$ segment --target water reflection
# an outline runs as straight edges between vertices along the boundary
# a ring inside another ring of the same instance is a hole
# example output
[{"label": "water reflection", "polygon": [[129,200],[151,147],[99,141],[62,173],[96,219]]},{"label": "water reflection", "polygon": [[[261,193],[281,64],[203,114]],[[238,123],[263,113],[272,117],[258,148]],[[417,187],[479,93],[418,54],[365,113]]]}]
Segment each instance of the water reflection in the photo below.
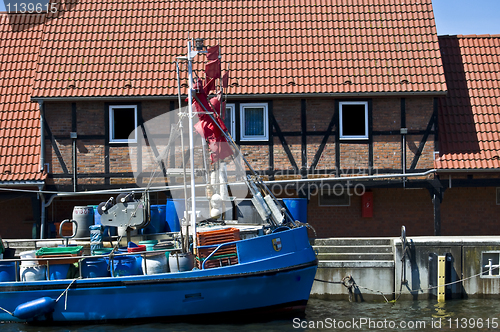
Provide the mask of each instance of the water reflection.
[{"label": "water reflection", "polygon": [[167,323],[131,324],[124,325],[114,324],[78,326],[38,327],[21,324],[0,324],[0,331],[5,332],[14,332],[23,331],[27,332],[98,331],[115,331],[119,332],[138,331],[202,331],[206,332],[231,331],[245,332],[256,331],[371,331],[375,330],[386,331],[398,330],[403,331],[468,331],[500,329],[499,300],[483,299],[456,300],[439,303],[435,301],[399,301],[395,303],[351,303],[347,301],[330,301],[311,299],[306,310],[306,315],[302,317],[290,317],[286,319],[267,319],[263,322],[260,316],[251,316],[251,323],[236,324],[232,323],[212,324]]},{"label": "water reflection", "polygon": [[436,313],[432,315],[432,317],[437,318],[442,318],[451,317],[453,316],[453,312],[448,312],[446,309],[447,302],[439,302],[434,305]]}]

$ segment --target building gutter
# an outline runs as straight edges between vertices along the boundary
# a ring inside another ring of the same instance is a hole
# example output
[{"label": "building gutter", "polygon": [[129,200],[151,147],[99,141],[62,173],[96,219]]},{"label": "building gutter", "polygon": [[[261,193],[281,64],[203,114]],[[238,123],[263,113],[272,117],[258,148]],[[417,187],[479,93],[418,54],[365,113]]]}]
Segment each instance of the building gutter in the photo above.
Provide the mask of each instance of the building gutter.
[{"label": "building gutter", "polygon": [[396,178],[400,178],[421,177],[429,175],[436,172],[435,168],[427,171],[419,173],[388,174],[377,175],[357,176],[331,177],[320,178],[296,179],[284,180],[262,181],[267,184],[280,183],[295,183],[312,182],[335,181],[339,182],[348,181],[370,180],[375,179],[381,179],[388,178],[386,179]]},{"label": "building gutter", "polygon": [[1,191],[2,187],[9,187],[7,188],[14,187],[34,187],[34,186],[38,187],[43,186],[45,185],[45,181],[2,181],[4,182],[0,182],[0,189]]},{"label": "building gutter", "polygon": [[[261,98],[261,99],[278,98],[303,98],[307,97],[318,98],[330,97],[337,98],[350,98],[359,97],[363,98],[376,97],[383,97],[422,96],[446,96],[448,91],[444,91],[433,91],[411,92],[359,92],[337,93],[291,93],[259,94],[228,94],[226,95],[228,99],[240,99],[238,100]],[[46,101],[110,101],[133,100],[177,100],[178,96],[174,95],[164,95],[160,96],[156,95],[137,95],[135,96],[111,96],[81,97],[77,96],[73,97],[32,97],[31,100],[41,102]]]},{"label": "building gutter", "polygon": [[40,115],[40,163],[39,168],[40,172],[44,172],[45,162],[45,140],[44,121],[45,123],[44,114],[44,107],[43,100],[38,100]]}]

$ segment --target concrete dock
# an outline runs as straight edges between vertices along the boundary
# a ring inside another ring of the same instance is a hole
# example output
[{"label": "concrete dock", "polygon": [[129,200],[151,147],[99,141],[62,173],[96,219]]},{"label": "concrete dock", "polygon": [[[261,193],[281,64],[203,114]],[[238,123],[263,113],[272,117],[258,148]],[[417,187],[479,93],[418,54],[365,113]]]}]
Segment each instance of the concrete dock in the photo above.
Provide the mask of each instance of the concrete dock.
[{"label": "concrete dock", "polygon": [[500,297],[500,275],[499,271],[500,245],[500,236],[442,237],[408,237],[404,247],[401,238],[342,238],[316,239],[312,241],[319,260],[318,271],[311,293],[312,297],[340,300],[367,301],[414,300],[436,298],[438,277],[437,260],[441,255],[446,260],[444,273],[445,287],[446,299],[476,297],[474,298]]}]

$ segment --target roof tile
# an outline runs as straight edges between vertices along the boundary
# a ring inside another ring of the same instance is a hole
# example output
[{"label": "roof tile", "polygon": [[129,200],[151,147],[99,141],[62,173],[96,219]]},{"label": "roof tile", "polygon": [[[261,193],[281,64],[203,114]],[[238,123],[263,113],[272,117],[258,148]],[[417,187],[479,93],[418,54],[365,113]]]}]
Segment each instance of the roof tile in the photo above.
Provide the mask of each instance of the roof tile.
[{"label": "roof tile", "polygon": [[[498,156],[500,156],[500,98],[500,66],[494,65],[500,54],[500,36],[492,36],[488,35],[478,36],[445,36],[439,37],[443,63],[448,89],[448,96],[440,98],[439,108],[440,155],[434,166],[440,169],[468,169],[473,168],[484,169],[498,167]],[[465,155],[459,152],[467,152]]]},{"label": "roof tile", "polygon": [[31,15],[14,15],[0,14],[0,27],[2,42],[0,46],[0,52],[3,56],[0,66],[1,75],[0,82],[0,131],[3,135],[0,146],[0,182],[9,181],[37,181],[45,179],[45,174],[39,172],[39,113],[38,104],[30,100],[31,87],[38,58],[38,46],[41,42],[43,25],[35,23],[44,21],[44,15],[39,14]]},{"label": "roof tile", "polygon": [[[206,37],[208,45],[215,45],[219,34],[223,51],[223,60],[231,64],[231,80],[238,80],[239,86],[229,88],[229,94],[264,94],[300,91],[305,93],[384,92],[432,92],[443,93],[446,89],[430,0],[410,5],[389,0],[378,1],[376,7],[369,0],[354,2],[346,0],[324,2],[320,5],[307,1],[259,2],[258,6],[254,1],[168,1],[158,8],[158,2],[125,0],[120,7],[110,0],[98,1],[80,0],[69,11],[60,10],[57,19],[47,20],[33,93],[33,97],[69,97],[86,96],[90,90],[95,97],[108,96],[121,86],[122,79],[130,80],[132,88],[125,91],[119,91],[120,95],[176,95],[175,67],[163,65],[174,62],[177,56],[184,54],[187,31],[192,31],[193,37]],[[293,70],[294,87],[281,84],[282,71]],[[58,74],[61,81],[74,80],[79,89],[66,90],[66,86],[54,84]],[[335,60],[342,60],[342,78],[333,79],[338,75]],[[353,84],[347,87],[343,84],[348,76]],[[254,81],[237,79],[241,77],[255,77]],[[60,67],[60,72],[42,63]],[[402,77],[408,80],[408,84],[400,85]]]}]

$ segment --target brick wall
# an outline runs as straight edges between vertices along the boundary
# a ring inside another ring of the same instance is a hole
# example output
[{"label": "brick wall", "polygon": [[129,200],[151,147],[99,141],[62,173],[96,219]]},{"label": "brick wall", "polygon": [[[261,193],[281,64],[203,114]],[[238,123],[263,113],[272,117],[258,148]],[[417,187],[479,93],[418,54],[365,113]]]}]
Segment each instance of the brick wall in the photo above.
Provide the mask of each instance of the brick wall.
[{"label": "brick wall", "polygon": [[[76,102],[77,144],[77,174],[97,174],[105,172],[105,143],[110,139],[106,135],[107,130],[105,124],[109,115],[104,102]],[[45,113],[46,121],[53,135],[59,154],[57,154],[47,134],[45,144],[46,162],[50,164],[49,168],[51,174],[64,174],[64,165],[67,170],[67,175],[71,177],[73,160],[72,141],[69,136],[72,129],[72,103],[60,102],[46,102],[45,107]],[[109,144],[109,173],[133,172],[129,161],[129,147],[122,144]],[[141,103],[142,109],[142,114],[144,121],[150,120],[170,110],[170,101],[145,101]],[[48,178],[47,184],[68,185],[72,184],[71,178]],[[78,178],[78,184],[103,184],[103,178]],[[115,184],[126,183],[133,183],[131,178],[113,178],[109,181]],[[171,128],[165,128],[167,132]]]},{"label": "brick wall", "polygon": [[[2,212],[0,214],[0,237],[12,239],[27,238],[32,238],[32,231],[33,223],[35,222],[33,214],[31,198],[14,198],[12,199],[4,199],[0,200],[0,208]],[[39,223],[39,220],[35,221]]]},{"label": "brick wall", "polygon": [[[373,137],[373,164],[375,169],[401,169],[401,135],[387,134],[379,135],[375,132],[385,132],[394,131],[398,133],[401,127],[401,98],[373,98],[372,103],[372,129],[375,133]],[[301,164],[301,136],[286,136],[286,132],[301,132],[301,119],[300,115],[301,99],[294,99],[290,98],[285,100],[273,100],[273,113],[280,126],[281,131],[285,133],[285,137],[297,164]],[[335,99],[306,99],[306,127],[308,132],[320,131],[326,131],[335,111]],[[406,126],[409,131],[425,131],[433,112],[433,97],[413,97],[406,99]],[[340,147],[340,168],[369,168],[369,145],[361,141],[357,144],[351,143],[342,143]],[[335,136],[331,135],[316,168],[320,169],[324,168],[335,169]],[[417,164],[416,169],[428,169],[433,167],[434,136],[430,134]],[[286,156],[279,140],[276,136],[274,142],[274,148],[275,170],[291,169],[290,162]],[[407,167],[409,168],[412,163],[420,145],[423,135],[407,135]],[[310,166],[324,136],[307,136],[307,165]],[[332,130],[337,130],[334,125]]]},{"label": "brick wall", "polygon": [[[76,106],[77,114],[77,132],[79,136],[89,135],[103,138],[79,138],[77,142],[78,174],[104,173],[104,144],[108,137],[106,137],[105,119],[109,116],[103,102],[77,102]],[[71,175],[72,169],[72,145],[69,136],[71,129],[71,103],[51,102],[46,104],[46,118],[52,132],[56,137],[56,143],[63,161]],[[401,169],[401,135],[396,135],[373,136],[373,161],[375,169]],[[401,98],[374,98],[372,101],[373,131],[399,131],[401,116]],[[283,132],[301,133],[301,99],[297,98],[273,99],[273,113]],[[306,99],[306,127],[309,132],[320,132],[326,130],[334,114],[335,100],[331,98]],[[433,99],[430,97],[406,98],[406,122],[409,130],[425,130],[433,110]],[[354,169],[361,168],[366,169],[369,165],[369,145],[365,143],[357,144],[342,143],[340,147],[341,168]],[[131,172],[128,146],[109,144],[109,165],[111,173]],[[258,170],[267,170],[269,163],[269,147],[265,145],[252,146],[246,145],[241,149],[250,157],[252,165]],[[141,103],[143,120],[148,121],[170,110],[170,101],[145,101]],[[316,169],[335,169],[336,144],[334,134],[329,138]],[[291,170],[292,166],[279,139],[274,136],[274,170]],[[430,135],[416,168],[433,168],[434,137]],[[301,136],[285,136],[292,155],[299,169],[302,163],[301,148]],[[50,164],[50,171],[54,174],[63,174],[63,168],[49,141],[46,140],[46,159]],[[307,136],[307,166],[310,167],[323,139],[321,136]],[[422,135],[407,135],[407,166],[411,165],[422,139]],[[67,184],[69,179],[55,179],[48,182]],[[123,183],[129,183],[129,179],[123,179]],[[116,178],[113,183],[121,183]]]},{"label": "brick wall", "polygon": [[374,210],[372,218],[363,218],[361,212],[361,197],[355,195],[351,196],[350,206],[342,207],[327,207],[318,205],[318,195],[312,196],[308,204],[308,221],[316,230],[318,237],[362,237],[385,236],[400,236],[401,225],[405,225],[409,236],[433,235],[434,226],[433,207],[429,192],[425,189],[414,190],[396,189],[373,189]]},{"label": "brick wall", "polygon": [[477,188],[472,188],[452,188],[446,189],[441,206],[441,212],[442,224],[441,222],[442,235],[500,235],[500,205],[496,205],[496,187],[485,187]]},{"label": "brick wall", "polygon": [[400,98],[377,98],[373,100],[372,105],[373,109],[372,113],[373,117],[373,131],[377,131],[398,130],[399,132],[401,121],[401,102]]}]

